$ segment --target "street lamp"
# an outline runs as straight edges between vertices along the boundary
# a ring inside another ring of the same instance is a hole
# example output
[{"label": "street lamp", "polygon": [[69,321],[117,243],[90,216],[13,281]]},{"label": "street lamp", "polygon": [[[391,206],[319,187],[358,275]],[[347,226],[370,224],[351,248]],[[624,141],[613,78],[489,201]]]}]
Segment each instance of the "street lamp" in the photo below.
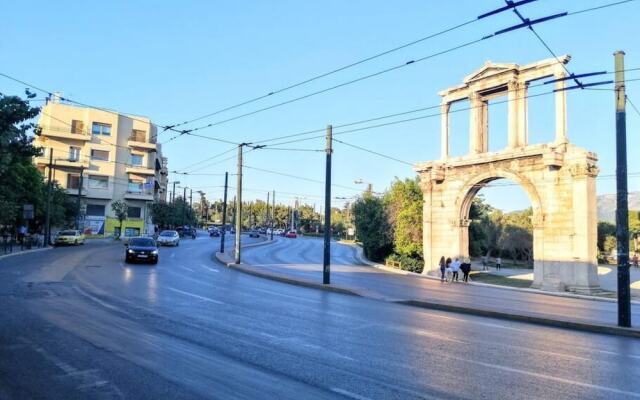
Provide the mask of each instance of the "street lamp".
[{"label": "street lamp", "polygon": [[370,194],[372,193],[372,183],[363,181],[362,179],[356,179],[355,181],[354,179],[354,184],[367,184],[367,188],[366,192]]}]

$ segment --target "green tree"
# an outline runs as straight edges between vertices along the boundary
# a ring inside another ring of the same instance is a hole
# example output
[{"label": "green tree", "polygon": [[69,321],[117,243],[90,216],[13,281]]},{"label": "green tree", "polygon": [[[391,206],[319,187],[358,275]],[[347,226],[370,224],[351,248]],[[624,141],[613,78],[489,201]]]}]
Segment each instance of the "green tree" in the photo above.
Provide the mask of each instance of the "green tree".
[{"label": "green tree", "polygon": [[122,235],[122,231],[123,221],[126,220],[128,212],[128,206],[126,202],[122,200],[119,200],[112,202],[111,207],[119,222],[120,231],[120,235]]},{"label": "green tree", "polygon": [[165,229],[174,226],[175,216],[175,208],[171,203],[160,202],[156,203],[153,203],[150,208],[150,211],[153,222],[161,228],[159,229]]},{"label": "green tree", "polygon": [[392,235],[391,235],[383,200],[376,197],[369,193],[366,193],[353,204],[353,216],[358,237],[362,244],[364,253],[367,258],[378,261],[382,260],[393,251],[393,246]]},{"label": "green tree", "polygon": [[396,180],[384,197],[384,202],[388,223],[392,230],[394,250],[400,255],[413,258],[422,259],[422,244],[423,240],[422,235],[422,217],[423,199],[422,192],[416,179],[405,179],[404,181]]},{"label": "green tree", "polygon": [[605,243],[608,237],[613,237],[615,240],[616,230],[616,226],[609,222],[603,221],[599,221],[597,225],[597,246],[599,251],[605,252]]}]

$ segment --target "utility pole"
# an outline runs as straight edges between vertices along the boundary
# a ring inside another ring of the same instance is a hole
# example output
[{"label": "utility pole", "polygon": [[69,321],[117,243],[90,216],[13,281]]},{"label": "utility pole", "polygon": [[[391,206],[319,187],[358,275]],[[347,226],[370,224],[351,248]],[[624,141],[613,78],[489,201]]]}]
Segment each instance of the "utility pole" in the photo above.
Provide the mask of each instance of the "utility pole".
[{"label": "utility pole", "polygon": [[325,215],[324,238],[323,270],[323,284],[330,284],[330,251],[331,229],[331,169],[332,147],[332,126],[328,124],[326,132],[326,166],[325,189]]},{"label": "utility pole", "polygon": [[81,198],[82,194],[83,178],[83,174],[84,168],[85,167],[81,166],[80,171],[79,183],[78,194],[76,209],[76,230],[80,230],[80,220]]},{"label": "utility pole", "polygon": [[615,59],[615,99],[616,121],[616,185],[617,189],[616,216],[617,265],[618,305],[618,325],[622,327],[631,327],[630,284],[629,261],[628,195],[627,180],[626,120],[626,112],[625,108],[626,102],[624,70],[624,51],[618,51],[614,53]]},{"label": "utility pole", "polygon": [[223,199],[222,226],[220,246],[220,253],[224,253],[226,231],[227,201],[228,176],[228,172],[225,172],[224,194]]},{"label": "utility pole", "polygon": [[265,225],[267,228],[270,224],[269,223],[269,214],[270,196],[270,192],[267,192],[266,210],[265,221]]},{"label": "utility pole", "polygon": [[175,203],[176,191],[176,184],[177,184],[181,183],[178,181],[174,181],[173,184],[173,197],[171,201],[173,203]]},{"label": "utility pole", "polygon": [[243,149],[244,143],[241,143],[238,147],[237,174],[237,191],[236,198],[237,196],[236,209],[236,217],[235,254],[235,263],[240,265],[241,259],[241,248],[240,250],[241,242],[242,216],[242,163]]},{"label": "utility pole", "polygon": [[274,223],[275,221],[276,210],[275,207],[275,190],[273,190],[272,203],[272,209],[271,228],[271,236],[270,238],[273,242],[273,237],[274,233],[273,233],[275,225]]},{"label": "utility pole", "polygon": [[183,189],[183,196],[182,201],[183,199],[183,204],[182,221],[183,225],[185,225],[186,215],[186,187],[187,189],[186,185]]},{"label": "utility pole", "polygon": [[46,209],[45,226],[45,232],[44,246],[48,246],[50,242],[50,223],[51,203],[52,181],[53,157],[53,148],[50,148],[50,153],[48,169],[48,176],[47,199]]}]

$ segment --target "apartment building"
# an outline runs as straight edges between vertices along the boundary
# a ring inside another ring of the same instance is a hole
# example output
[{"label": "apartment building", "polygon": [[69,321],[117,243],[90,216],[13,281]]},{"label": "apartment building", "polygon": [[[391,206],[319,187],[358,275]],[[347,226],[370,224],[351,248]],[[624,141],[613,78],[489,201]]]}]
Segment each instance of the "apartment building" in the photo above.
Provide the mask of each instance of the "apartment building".
[{"label": "apartment building", "polygon": [[44,155],[33,160],[43,174],[47,176],[52,152],[51,171],[53,179],[72,196],[81,196],[81,226],[87,234],[112,235],[120,233],[119,223],[111,207],[112,201],[123,200],[128,204],[128,215],[123,225],[121,234],[127,236],[154,233],[154,226],[150,214],[150,203],[167,200],[167,159],[161,155],[161,145],[156,142],[157,128],[148,118],[86,107],[65,104],[54,99],[43,107],[39,122],[41,133],[35,140],[35,145],[44,148]]}]

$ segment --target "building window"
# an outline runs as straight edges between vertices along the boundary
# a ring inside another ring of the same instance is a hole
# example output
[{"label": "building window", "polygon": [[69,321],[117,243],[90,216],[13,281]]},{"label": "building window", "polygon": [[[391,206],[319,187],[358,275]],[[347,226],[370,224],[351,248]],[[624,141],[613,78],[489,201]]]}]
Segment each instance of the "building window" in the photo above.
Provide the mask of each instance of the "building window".
[{"label": "building window", "polygon": [[78,147],[71,146],[69,149],[69,161],[73,161],[75,162],[79,161],[80,157],[80,150],[82,150]]},{"label": "building window", "polygon": [[87,204],[86,211],[86,215],[89,216],[105,216],[105,205],[95,204]]},{"label": "building window", "polygon": [[141,207],[128,207],[127,212],[128,219],[129,218],[133,218],[140,219],[141,217]]},{"label": "building window", "polygon": [[71,133],[76,134],[83,134],[84,132],[84,125],[83,121],[79,120],[72,120],[71,127]]},{"label": "building window", "polygon": [[130,179],[128,185],[128,191],[132,193],[138,193],[142,192],[143,186],[143,181],[139,180]]},{"label": "building window", "polygon": [[91,160],[104,161],[108,161],[109,159],[109,153],[108,151],[92,149],[91,152]]},{"label": "building window", "polygon": [[94,122],[92,125],[92,134],[97,135],[101,135],[110,136],[111,134],[111,125],[109,124]]},{"label": "building window", "polygon": [[141,155],[135,154],[131,154],[131,164],[134,166],[142,166],[143,164],[143,156]]},{"label": "building window", "polygon": [[68,174],[67,177],[67,189],[78,189],[80,185],[80,176],[78,175]]},{"label": "building window", "polygon": [[131,141],[142,142],[146,142],[146,132],[142,130],[133,129],[132,132],[130,139]]},{"label": "building window", "polygon": [[108,182],[109,178],[106,176],[89,175],[88,179],[89,185],[88,183],[89,188],[96,189],[108,189]]}]

